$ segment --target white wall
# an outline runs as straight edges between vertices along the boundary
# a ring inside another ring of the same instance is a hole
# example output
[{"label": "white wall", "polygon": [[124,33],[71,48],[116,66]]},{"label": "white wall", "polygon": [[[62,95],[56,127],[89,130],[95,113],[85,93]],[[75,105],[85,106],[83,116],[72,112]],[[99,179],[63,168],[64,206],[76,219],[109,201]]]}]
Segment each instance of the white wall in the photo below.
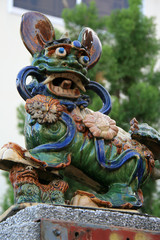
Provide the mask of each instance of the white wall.
[{"label": "white wall", "polygon": [[[21,17],[17,15],[11,14],[8,13],[7,2],[6,0],[0,0],[0,28],[1,32],[0,37],[0,56],[1,54],[0,61],[0,117],[0,148],[5,144],[11,141],[15,142],[24,147],[24,138],[18,134],[17,128],[16,126],[17,124],[16,109],[19,104],[23,102],[16,89],[16,77],[19,70],[30,63],[30,56],[23,45],[20,38],[19,29]],[[0,172],[0,188],[1,196],[5,192],[6,186],[4,178],[1,175],[1,170]]]},{"label": "white wall", "polygon": [[21,40],[19,31],[21,18],[21,16],[8,13],[7,2],[6,0],[0,0],[0,27],[1,31],[0,40],[0,52],[1,56],[0,61],[0,110],[1,117],[0,122],[0,147],[9,141],[15,142],[23,146],[24,142],[23,137],[18,134],[17,127],[16,108],[19,104],[23,102],[16,89],[16,77],[18,72],[25,66],[30,65],[30,55],[24,46]]},{"label": "white wall", "polygon": [[154,17],[155,19],[157,33],[157,37],[160,38],[160,1],[158,0],[143,0],[143,11],[146,16],[150,17]]},{"label": "white wall", "polygon": [[[156,25],[156,30],[157,38],[160,39],[160,13],[159,15],[160,9],[160,0],[143,0],[143,12],[146,16],[150,17],[154,17],[154,22]],[[160,57],[157,61],[155,68],[155,70],[160,70]]]}]

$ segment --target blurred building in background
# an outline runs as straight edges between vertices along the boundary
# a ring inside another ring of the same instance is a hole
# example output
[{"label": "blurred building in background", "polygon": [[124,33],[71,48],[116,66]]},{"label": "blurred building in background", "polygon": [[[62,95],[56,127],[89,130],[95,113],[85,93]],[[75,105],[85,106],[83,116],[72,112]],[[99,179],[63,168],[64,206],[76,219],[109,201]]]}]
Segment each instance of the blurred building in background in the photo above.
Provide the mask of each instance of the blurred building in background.
[{"label": "blurred building in background", "polygon": [[[73,8],[76,4],[83,3],[87,4],[88,6],[91,1],[92,0],[44,0],[46,1],[40,0],[24,0],[26,1],[20,0],[12,0],[12,3],[13,7],[17,8],[21,8],[29,10],[37,11],[42,12],[45,14],[59,18],[61,18],[61,13],[64,7],[65,8]],[[120,9],[128,7],[128,0],[97,0],[95,1],[99,12],[99,15],[102,16],[108,14],[114,9]]]}]

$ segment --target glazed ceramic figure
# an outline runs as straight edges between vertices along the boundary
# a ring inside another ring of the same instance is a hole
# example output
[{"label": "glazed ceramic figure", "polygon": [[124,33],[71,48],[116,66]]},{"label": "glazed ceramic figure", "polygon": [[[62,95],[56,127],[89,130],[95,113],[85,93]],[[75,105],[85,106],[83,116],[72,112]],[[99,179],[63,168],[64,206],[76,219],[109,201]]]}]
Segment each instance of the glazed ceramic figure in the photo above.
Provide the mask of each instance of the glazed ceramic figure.
[{"label": "glazed ceramic figure", "polygon": [[[155,163],[154,160],[160,157],[160,134],[146,124],[139,126],[135,118],[131,122],[131,129],[129,134],[116,126],[116,122],[108,116],[111,109],[111,100],[109,94],[100,84],[90,81],[87,77],[87,71],[97,63],[101,54],[101,44],[96,34],[89,28],[83,28],[80,34],[78,40],[71,40],[67,35],[57,40],[55,36],[54,28],[48,19],[40,13],[36,12],[29,12],[22,16],[21,31],[22,40],[33,57],[32,65],[21,70],[18,75],[17,80],[17,88],[21,96],[25,101],[26,116],[25,133],[26,149],[23,149],[15,143],[8,143],[1,149],[0,154],[1,159],[0,166],[2,169],[10,171],[10,179],[14,187],[16,203],[29,202],[40,202],[61,204],[65,203],[64,193],[68,190],[68,182],[71,190],[75,182],[80,182],[80,189],[76,189],[76,193],[72,193],[73,198],[70,204],[97,207],[138,208],[142,206],[143,200],[143,196],[140,187],[146,180],[149,176],[155,172],[159,176],[154,167]],[[87,107],[89,102],[88,90],[94,91],[102,100],[103,106],[98,112],[94,112]],[[27,84],[27,77],[32,75],[32,81]]]}]

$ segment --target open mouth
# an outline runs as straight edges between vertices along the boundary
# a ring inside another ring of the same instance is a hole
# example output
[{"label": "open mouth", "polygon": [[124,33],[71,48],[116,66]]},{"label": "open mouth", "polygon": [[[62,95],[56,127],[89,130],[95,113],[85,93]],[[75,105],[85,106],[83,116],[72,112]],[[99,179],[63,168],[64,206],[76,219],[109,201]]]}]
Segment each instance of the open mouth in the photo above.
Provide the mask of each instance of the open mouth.
[{"label": "open mouth", "polygon": [[86,91],[84,86],[79,76],[74,73],[68,72],[64,73],[54,73],[50,75],[44,80],[43,84],[47,84],[47,86],[50,91],[51,92],[57,96],[71,98],[76,98],[80,97],[81,93],[80,92],[81,89],[84,93]]}]

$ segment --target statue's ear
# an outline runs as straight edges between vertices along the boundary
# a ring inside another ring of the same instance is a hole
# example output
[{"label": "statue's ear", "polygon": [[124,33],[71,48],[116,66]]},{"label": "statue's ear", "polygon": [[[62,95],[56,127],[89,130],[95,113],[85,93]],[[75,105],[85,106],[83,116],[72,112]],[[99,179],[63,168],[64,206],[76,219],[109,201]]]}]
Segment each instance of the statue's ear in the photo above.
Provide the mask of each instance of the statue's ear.
[{"label": "statue's ear", "polygon": [[27,12],[22,16],[21,27],[20,29],[21,33],[21,37],[23,41],[24,44],[29,51],[32,55],[36,52],[40,52],[44,47],[46,44],[54,40],[55,38],[55,32],[53,27],[49,19],[42,14],[38,12]]},{"label": "statue's ear", "polygon": [[97,35],[92,29],[88,28],[83,28],[79,35],[78,39],[85,48],[86,49],[90,56],[90,61],[88,66],[86,67],[89,69],[93,67],[98,61],[101,55],[102,48],[101,43]]}]

